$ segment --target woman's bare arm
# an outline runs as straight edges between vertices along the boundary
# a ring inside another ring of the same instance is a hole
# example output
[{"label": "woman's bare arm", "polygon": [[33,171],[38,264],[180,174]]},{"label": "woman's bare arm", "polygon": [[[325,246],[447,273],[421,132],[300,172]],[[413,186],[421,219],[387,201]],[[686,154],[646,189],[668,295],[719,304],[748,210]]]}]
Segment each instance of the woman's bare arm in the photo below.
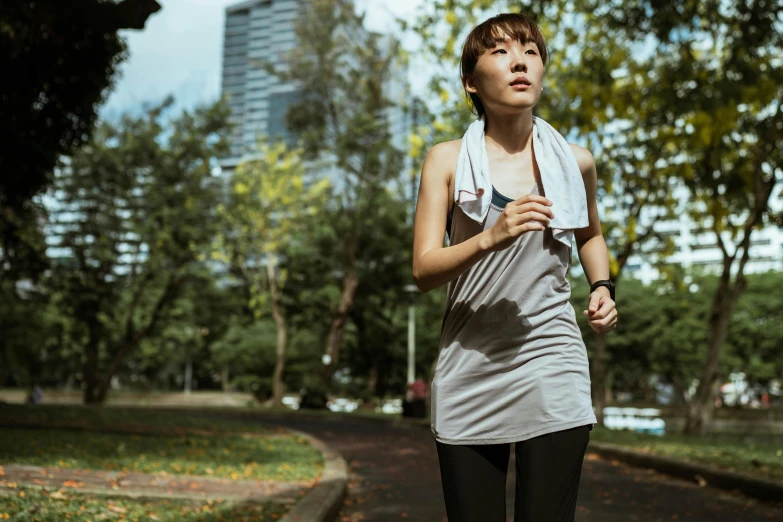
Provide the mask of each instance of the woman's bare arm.
[{"label": "woman's bare arm", "polygon": [[447,247],[443,247],[445,235],[448,211],[451,199],[449,180],[456,164],[456,155],[459,149],[459,141],[442,143],[431,148],[426,157],[423,165],[414,225],[413,268],[413,275],[416,286],[424,293],[449,282],[467,270],[491,250],[485,231],[459,244]]}]

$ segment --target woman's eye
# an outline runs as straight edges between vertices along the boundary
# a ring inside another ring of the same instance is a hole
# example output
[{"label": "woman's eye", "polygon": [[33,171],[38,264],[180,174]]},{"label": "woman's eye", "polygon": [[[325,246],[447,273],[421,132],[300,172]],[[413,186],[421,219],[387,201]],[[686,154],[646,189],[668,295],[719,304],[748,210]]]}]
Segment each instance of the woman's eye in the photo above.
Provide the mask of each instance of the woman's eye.
[{"label": "woman's eye", "polygon": [[533,52],[531,53],[536,54],[535,50],[530,49],[526,52]]},{"label": "woman's eye", "polygon": [[493,51],[492,55],[493,54],[500,52],[504,52],[505,54],[505,49],[498,49],[494,51]]}]

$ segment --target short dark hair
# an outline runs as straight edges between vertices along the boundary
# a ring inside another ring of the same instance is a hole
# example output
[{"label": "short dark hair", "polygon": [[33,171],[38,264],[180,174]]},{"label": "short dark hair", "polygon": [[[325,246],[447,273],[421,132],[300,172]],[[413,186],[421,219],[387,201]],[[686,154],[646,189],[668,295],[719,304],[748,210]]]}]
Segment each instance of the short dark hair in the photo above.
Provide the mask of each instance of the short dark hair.
[{"label": "short dark hair", "polygon": [[[505,35],[524,44],[531,41],[537,45],[544,65],[547,63],[548,53],[546,42],[540,29],[529,17],[518,13],[503,13],[490,18],[473,28],[464,42],[461,60],[461,79],[464,88],[467,76],[473,73],[479,57],[487,50],[495,46]],[[477,94],[465,92],[480,119],[485,113],[484,107]]]}]

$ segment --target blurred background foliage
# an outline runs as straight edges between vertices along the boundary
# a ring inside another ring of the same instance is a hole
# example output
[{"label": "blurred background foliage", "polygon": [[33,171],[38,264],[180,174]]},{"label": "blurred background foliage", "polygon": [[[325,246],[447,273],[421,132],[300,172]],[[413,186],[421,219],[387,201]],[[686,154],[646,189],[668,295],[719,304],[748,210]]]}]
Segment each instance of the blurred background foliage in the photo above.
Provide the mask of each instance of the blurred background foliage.
[{"label": "blurred background foliage", "polygon": [[[2,107],[39,108],[70,121],[65,130],[34,112],[14,112],[14,133],[5,128],[0,165],[0,388],[41,386],[81,390],[86,403],[101,403],[112,390],[233,389],[252,392],[262,402],[311,387],[370,400],[405,394],[409,299],[416,305],[416,374],[429,380],[437,354],[446,288],[411,297],[412,200],[398,188],[411,184],[404,160],[410,158],[414,177],[429,146],[459,136],[472,118],[458,80],[459,45],[469,29],[489,14],[505,10],[527,12],[541,25],[552,47],[545,94],[536,112],[594,153],[599,171],[599,201],[617,201],[602,223],[623,319],[612,335],[595,337],[581,313],[588,296],[583,276],[572,277],[572,301],[592,361],[597,400],[608,403],[622,394],[644,403],[656,401],[653,380],[673,386],[675,404],[695,403],[691,418],[708,420],[716,382],[735,370],[745,372],[750,383],[765,386],[783,376],[783,295],[783,273],[744,274],[750,231],[783,220],[767,205],[780,168],[783,140],[781,2],[653,2],[439,0],[425,4],[414,23],[401,27],[422,37],[420,53],[434,63],[427,101],[408,100],[416,115],[406,151],[393,146],[383,111],[393,102],[380,95],[391,61],[405,57],[407,51],[372,38],[361,46],[333,35],[362,23],[350,1],[332,2],[315,2],[297,32],[302,44],[278,74],[304,84],[305,102],[292,108],[287,121],[301,148],[258,140],[264,161],[251,160],[229,174],[218,169],[232,126],[224,101],[174,113],[171,98],[114,121],[98,121],[95,115],[125,54],[117,24],[59,36],[70,44],[51,48],[36,40],[42,64],[84,39],[88,44],[79,56],[63,56],[73,77],[92,83],[76,92],[65,76],[31,79],[30,93],[4,81]],[[735,242],[723,248],[726,270],[721,274],[688,273],[665,262],[674,245],[638,218],[648,208],[659,208],[661,220],[685,212],[718,236],[727,232]],[[9,50],[7,71],[20,69],[26,59],[18,50],[35,36],[17,29],[34,15],[28,10],[2,10],[0,37]],[[653,244],[650,260],[663,271],[661,279],[647,286],[622,274],[629,256]],[[685,208],[678,208],[670,187],[680,181],[691,191]],[[62,6],[48,3],[39,11],[58,19]],[[58,227],[58,244],[45,244],[52,227]],[[331,156],[330,175],[324,173],[323,155]],[[345,63],[328,61],[336,56],[353,56]]]}]

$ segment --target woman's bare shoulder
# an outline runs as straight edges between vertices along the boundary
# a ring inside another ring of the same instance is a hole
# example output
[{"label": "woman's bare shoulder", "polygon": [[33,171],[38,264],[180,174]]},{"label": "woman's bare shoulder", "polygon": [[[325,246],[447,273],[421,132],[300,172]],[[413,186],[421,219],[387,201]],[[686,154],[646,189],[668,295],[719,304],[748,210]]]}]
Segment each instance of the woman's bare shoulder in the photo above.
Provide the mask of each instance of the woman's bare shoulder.
[{"label": "woman's bare shoulder", "polygon": [[461,139],[457,139],[438,143],[430,148],[425,161],[439,177],[443,176],[450,186],[456,169],[457,158],[461,145]]},{"label": "woman's bare shoulder", "polygon": [[452,140],[439,143],[431,147],[427,155],[432,155],[432,159],[436,160],[440,163],[447,165],[453,163],[452,168],[456,165],[456,159],[460,149],[462,139],[455,140]]},{"label": "woman's bare shoulder", "polygon": [[587,149],[576,144],[568,143],[575,156],[578,164],[583,175],[592,172],[595,168],[595,162],[592,153]]}]

